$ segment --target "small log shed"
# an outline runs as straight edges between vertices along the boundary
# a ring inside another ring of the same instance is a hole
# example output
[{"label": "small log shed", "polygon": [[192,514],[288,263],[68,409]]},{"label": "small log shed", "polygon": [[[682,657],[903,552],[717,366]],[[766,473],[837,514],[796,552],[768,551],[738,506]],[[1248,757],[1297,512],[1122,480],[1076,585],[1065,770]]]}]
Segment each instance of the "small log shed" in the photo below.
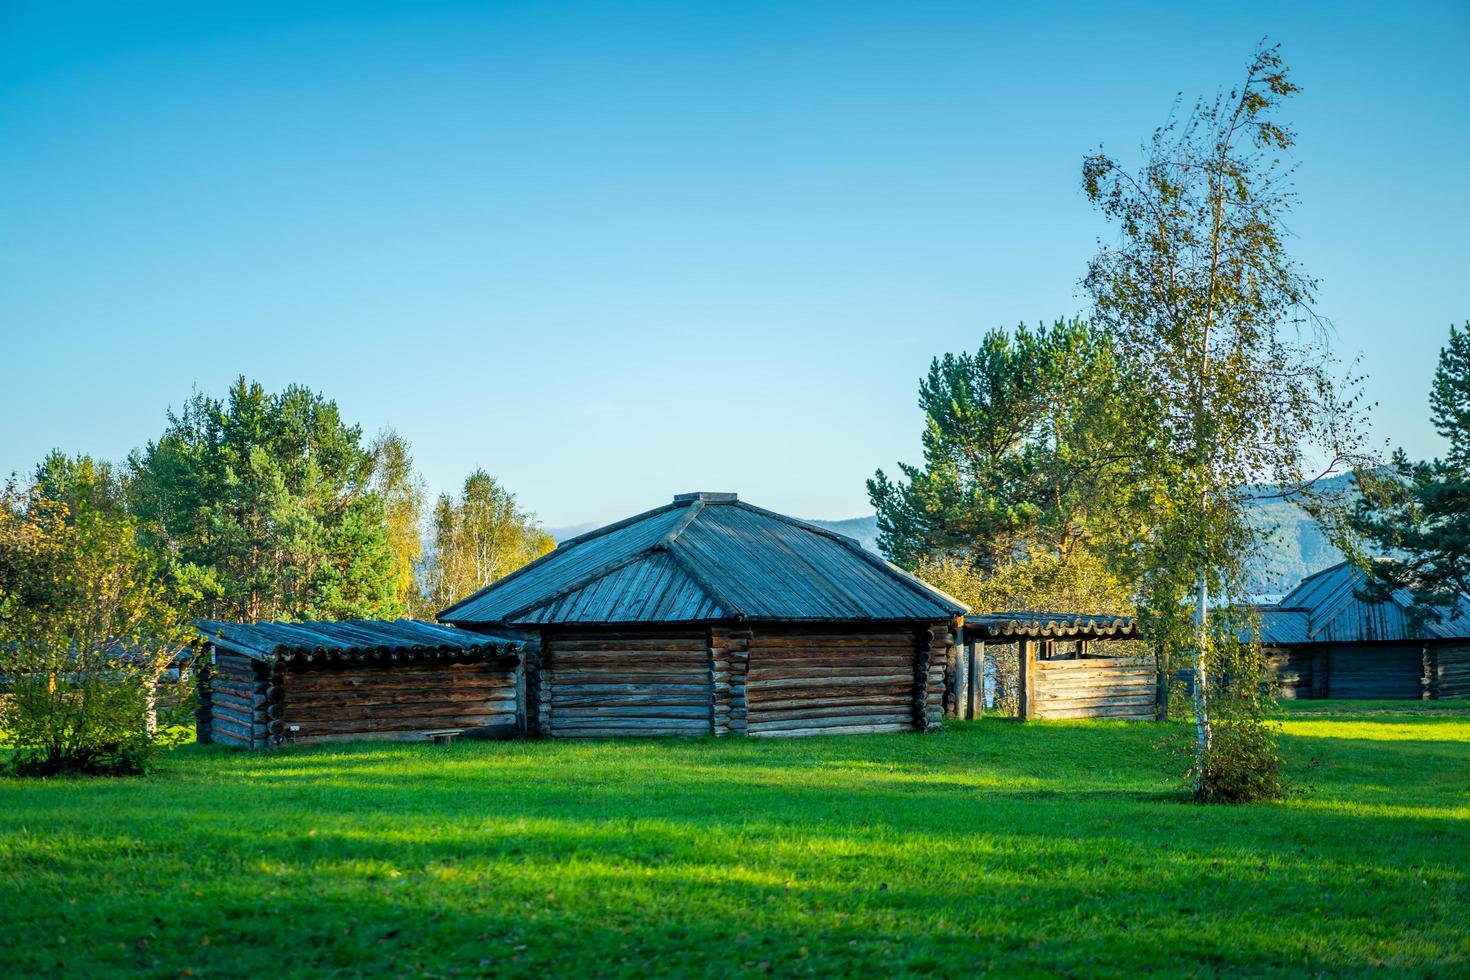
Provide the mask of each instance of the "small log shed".
[{"label": "small log shed", "polygon": [[517,733],[519,663],[529,646],[524,638],[462,631],[434,624],[407,620],[239,624],[207,620],[196,623],[208,651],[195,672],[199,680],[198,741],[259,749],[291,742],[326,742],[366,738],[419,739],[436,732],[442,739],[461,732],[467,737],[507,737]]},{"label": "small log shed", "polygon": [[959,718],[979,718],[984,712],[984,659],[987,644],[1017,644],[1020,683],[1018,717],[1022,720],[1045,719],[1108,718],[1124,720],[1154,720],[1158,715],[1160,685],[1153,656],[1116,656],[1092,646],[1095,642],[1137,639],[1136,625],[1130,617],[1026,612],[1007,612],[965,616],[963,655],[957,655],[952,673],[952,713]]},{"label": "small log shed", "polygon": [[541,644],[527,655],[525,716],[530,734],[554,737],[846,734],[927,730],[942,724],[944,679],[956,621],[966,607],[840,534],[739,501],[733,493],[680,494],[668,504],[564,542],[556,550],[438,614],[441,621],[469,630],[536,630]]},{"label": "small log shed", "polygon": [[1458,607],[1445,612],[1438,621],[1418,622],[1413,613],[1413,597],[1407,590],[1396,590],[1381,600],[1367,597],[1364,571],[1345,561],[1307,577],[1278,604],[1258,607],[1262,647],[1277,678],[1280,696],[1285,699],[1453,699],[1470,697],[1470,597],[1462,597]]}]

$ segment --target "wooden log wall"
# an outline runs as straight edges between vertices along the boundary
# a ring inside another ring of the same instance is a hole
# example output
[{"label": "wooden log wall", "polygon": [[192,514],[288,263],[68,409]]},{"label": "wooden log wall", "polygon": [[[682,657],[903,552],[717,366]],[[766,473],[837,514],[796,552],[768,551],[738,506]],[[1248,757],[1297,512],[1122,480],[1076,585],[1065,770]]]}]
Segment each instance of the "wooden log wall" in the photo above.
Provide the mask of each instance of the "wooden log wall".
[{"label": "wooden log wall", "polygon": [[1416,643],[1333,645],[1328,650],[1329,665],[1325,696],[1334,699],[1421,699],[1424,695],[1423,645]]},{"label": "wooden log wall", "polygon": [[1062,660],[1031,659],[1022,673],[1027,687],[1023,691],[1023,717],[1041,719],[1104,718],[1126,720],[1155,720],[1157,675],[1152,657],[1140,657],[1092,657]]},{"label": "wooden log wall", "polygon": [[[553,737],[696,736],[714,732],[714,710],[711,637],[705,630],[664,633],[601,630],[551,633],[544,637],[538,684],[540,733]],[[732,719],[734,705],[727,697],[725,718]],[[732,662],[722,662],[727,671]]]},{"label": "wooden log wall", "polygon": [[209,668],[209,737],[211,742],[243,748],[265,747],[269,743],[268,699],[270,692],[270,674],[264,666],[242,655],[216,652]]},{"label": "wooden log wall", "polygon": [[712,729],[715,736],[746,735],[748,721],[747,682],[751,631],[713,628],[709,632],[708,647],[711,669],[712,692]]},{"label": "wooden log wall", "polygon": [[1437,645],[1431,648],[1434,659],[1432,667],[1434,682],[1432,696],[1438,699],[1457,699],[1470,697],[1470,644],[1453,644]]},{"label": "wooden log wall", "polygon": [[[909,731],[929,712],[929,658],[918,652],[912,629],[865,633],[757,629],[749,639],[746,690],[748,713],[747,733],[753,736],[790,736]],[[943,656],[939,657],[934,709],[942,714]],[[924,649],[930,649],[926,632]]]},{"label": "wooden log wall", "polygon": [[332,741],[363,738],[420,738],[425,730],[463,729],[467,735],[508,736],[516,732],[516,656],[480,660],[407,662],[397,661],[309,664],[291,667],[277,674],[279,697],[266,699],[280,705],[271,720],[272,735],[292,741]]},{"label": "wooden log wall", "polygon": [[942,727],[945,713],[946,678],[951,672],[956,649],[955,636],[948,624],[941,623],[932,626],[921,633],[919,654],[916,663],[916,692],[921,692],[915,699],[915,728],[919,731],[935,731]]},{"label": "wooden log wall", "polygon": [[1267,667],[1276,681],[1279,697],[1284,700],[1310,699],[1314,697],[1313,674],[1314,659],[1310,651],[1300,648],[1271,648],[1263,651]]}]

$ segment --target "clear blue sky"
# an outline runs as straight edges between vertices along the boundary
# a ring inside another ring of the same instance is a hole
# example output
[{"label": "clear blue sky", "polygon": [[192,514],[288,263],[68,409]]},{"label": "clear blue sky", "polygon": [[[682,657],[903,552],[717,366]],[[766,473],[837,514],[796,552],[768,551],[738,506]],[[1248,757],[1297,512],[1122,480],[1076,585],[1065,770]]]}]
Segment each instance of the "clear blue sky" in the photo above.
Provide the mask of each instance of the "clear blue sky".
[{"label": "clear blue sky", "polygon": [[1279,4],[691,3],[10,3],[0,5],[0,471],[27,470],[52,446],[118,459],[151,437],[194,386],[217,394],[240,372],[275,388],[296,380],[325,391],[370,432],[389,423],[408,436],[432,489],[450,488],[478,465],[499,476],[551,525],[615,518],[689,489],[732,489],[765,507],[830,519],[868,512],[863,482],[875,467],[918,457],[917,381],[934,353],[972,348],[983,329],[1083,311],[1078,280],[1105,227],[1080,194],[1079,163],[1090,147],[1129,152],[1165,117],[1175,92],[1211,91],[1235,81],[1260,35],[1277,38],[1305,91],[1289,111],[1300,132],[1296,255],[1324,282],[1318,308],[1335,322],[1340,351],[1364,357],[1378,438],[1432,454],[1425,389],[1448,325],[1470,317],[1470,3]]}]

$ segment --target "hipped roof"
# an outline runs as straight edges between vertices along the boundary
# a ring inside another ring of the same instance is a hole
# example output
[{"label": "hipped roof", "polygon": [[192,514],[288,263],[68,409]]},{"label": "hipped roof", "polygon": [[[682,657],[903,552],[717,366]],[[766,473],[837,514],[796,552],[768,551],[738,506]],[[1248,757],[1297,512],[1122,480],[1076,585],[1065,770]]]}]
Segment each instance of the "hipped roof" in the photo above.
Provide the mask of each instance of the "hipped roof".
[{"label": "hipped roof", "polygon": [[1382,601],[1369,600],[1357,594],[1368,585],[1363,570],[1349,562],[1342,562],[1307,577],[1275,606],[1260,607],[1263,644],[1284,646],[1297,644],[1461,639],[1470,638],[1470,597],[1462,597],[1458,607],[1443,613],[1439,622],[1424,622],[1416,630],[1412,613],[1413,597],[1407,589],[1395,589]]},{"label": "hipped roof", "polygon": [[837,533],[739,501],[734,493],[679,494],[671,503],[566,541],[551,553],[439,613],[440,621],[463,625],[535,626],[557,624],[670,623],[752,620],[803,622],[946,620],[963,613],[967,607]]}]

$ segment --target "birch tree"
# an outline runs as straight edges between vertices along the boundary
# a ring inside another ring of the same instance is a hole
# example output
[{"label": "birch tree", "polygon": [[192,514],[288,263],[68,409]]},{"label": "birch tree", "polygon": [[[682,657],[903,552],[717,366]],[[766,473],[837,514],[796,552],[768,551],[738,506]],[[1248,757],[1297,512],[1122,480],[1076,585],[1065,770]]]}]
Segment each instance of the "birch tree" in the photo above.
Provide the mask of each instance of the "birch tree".
[{"label": "birch tree", "polygon": [[1172,116],[1143,147],[1141,165],[1132,171],[1101,150],[1085,157],[1084,192],[1117,229],[1117,238],[1091,260],[1084,283],[1093,300],[1093,321],[1108,331],[1141,376],[1163,427],[1166,450],[1140,470],[1134,505],[1152,514],[1152,529],[1132,554],[1145,589],[1144,622],[1157,638],[1193,645],[1193,791],[1201,800],[1272,794],[1273,779],[1243,793],[1225,782],[1242,773],[1226,756],[1244,744],[1252,746],[1254,770],[1280,768],[1273,741],[1262,737],[1263,713],[1245,660],[1232,667],[1231,686],[1246,706],[1228,718],[1230,745],[1220,747],[1211,705],[1211,666],[1234,644],[1240,625],[1236,616],[1213,617],[1212,609],[1238,609],[1246,564],[1264,545],[1263,533],[1246,520],[1245,505],[1261,493],[1311,497],[1317,480],[1359,460],[1358,405],[1351,380],[1341,381],[1327,341],[1329,327],[1311,309],[1317,283],[1289,256],[1287,220],[1295,199],[1288,156],[1296,136],[1277,116],[1284,102],[1299,92],[1276,46],[1259,46],[1240,85]]},{"label": "birch tree", "polygon": [[458,497],[443,493],[436,502],[432,517],[433,551],[426,569],[425,593],[433,610],[443,609],[552,550],[556,542],[537,525],[535,515],[522,509],[513,494],[482,469],[471,473]]}]

